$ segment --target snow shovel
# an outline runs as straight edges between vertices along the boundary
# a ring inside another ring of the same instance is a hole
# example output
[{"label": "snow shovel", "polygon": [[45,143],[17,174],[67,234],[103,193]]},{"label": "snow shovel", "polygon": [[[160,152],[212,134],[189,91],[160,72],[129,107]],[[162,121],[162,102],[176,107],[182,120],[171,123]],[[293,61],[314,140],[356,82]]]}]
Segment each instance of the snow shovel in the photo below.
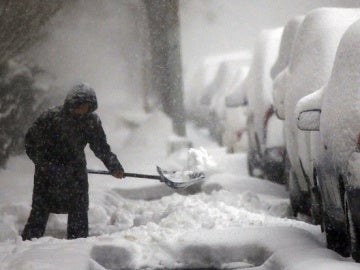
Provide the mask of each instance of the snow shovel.
[{"label": "snow shovel", "polygon": [[[193,172],[183,173],[175,171],[166,171],[157,166],[157,170],[160,175],[150,175],[134,173],[124,173],[124,177],[144,178],[157,180],[164,183],[171,188],[176,189],[184,189],[194,184],[198,183],[205,178],[205,174],[202,172]],[[111,175],[110,171],[88,169],[87,172],[91,174],[100,174]],[[187,181],[175,181],[176,178],[179,178],[179,175],[182,179],[185,177]],[[171,177],[174,180],[170,180]]]}]

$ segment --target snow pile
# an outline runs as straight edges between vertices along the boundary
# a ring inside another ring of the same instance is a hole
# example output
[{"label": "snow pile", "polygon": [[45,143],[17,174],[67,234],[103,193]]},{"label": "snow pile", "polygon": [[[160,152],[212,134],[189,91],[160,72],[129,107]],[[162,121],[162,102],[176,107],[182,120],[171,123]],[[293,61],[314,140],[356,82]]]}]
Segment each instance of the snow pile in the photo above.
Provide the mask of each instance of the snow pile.
[{"label": "snow pile", "polygon": [[173,182],[183,183],[202,179],[203,176],[207,176],[216,171],[217,165],[212,156],[208,154],[207,150],[203,147],[198,148],[192,148],[185,150],[181,150],[174,154],[170,159],[172,159],[172,162],[168,162],[167,167],[172,169],[170,170],[164,170],[163,172],[166,177]]},{"label": "snow pile", "polygon": [[193,269],[208,268],[224,269],[226,265],[243,263],[246,267],[237,269],[252,269],[257,266],[255,269],[274,269],[278,270],[285,269],[293,270],[298,269],[325,269],[329,270],[338,269],[357,269],[356,265],[342,260],[340,256],[329,250],[324,249],[322,243],[312,234],[304,230],[300,229],[280,227],[271,227],[263,228],[261,231],[256,228],[234,228],[236,227],[216,231],[210,230],[204,230],[200,232],[190,232],[184,235],[177,244],[173,243],[175,249],[181,257],[181,262],[189,268]]},{"label": "snow pile", "polygon": [[[89,213],[90,229],[90,238],[68,241],[60,238],[64,238],[66,227],[66,215],[52,215],[47,230],[48,237],[24,242],[20,240],[19,234],[25,222],[29,210],[33,169],[29,160],[23,157],[10,160],[7,170],[0,172],[1,186],[0,209],[8,209],[1,214],[1,222],[11,224],[7,230],[6,236],[12,235],[10,231],[14,229],[14,238],[2,239],[0,243],[0,269],[8,270],[47,269],[51,270],[66,269],[89,270],[120,269],[147,269],[251,267],[258,266],[262,269],[298,269],[301,265],[309,269],[352,269],[359,266],[349,261],[345,261],[332,251],[326,249],[320,232],[320,228],[291,218],[288,196],[285,187],[264,180],[248,177],[246,173],[246,154],[228,155],[225,150],[214,145],[206,133],[189,125],[188,133],[194,144],[194,149],[180,151],[168,157],[159,153],[151,144],[146,144],[140,153],[140,133],[157,136],[158,146],[164,146],[169,135],[164,126],[165,117],[161,114],[153,114],[135,131],[130,144],[118,148],[125,149],[122,161],[126,164],[136,164],[138,169],[148,170],[149,166],[160,163],[177,166],[181,168],[211,172],[198,193],[190,195],[176,193],[165,185],[156,181],[128,179],[120,180],[108,176],[90,175],[90,209]],[[93,156],[88,156],[89,161],[93,162]],[[155,134],[154,130],[162,131]]]},{"label": "snow pile", "polygon": [[204,147],[199,147],[201,148],[195,149],[196,148],[189,149],[188,153],[187,166],[186,170],[197,172],[202,172],[210,170],[216,167],[216,165],[217,165],[212,156],[209,155],[207,151]]}]

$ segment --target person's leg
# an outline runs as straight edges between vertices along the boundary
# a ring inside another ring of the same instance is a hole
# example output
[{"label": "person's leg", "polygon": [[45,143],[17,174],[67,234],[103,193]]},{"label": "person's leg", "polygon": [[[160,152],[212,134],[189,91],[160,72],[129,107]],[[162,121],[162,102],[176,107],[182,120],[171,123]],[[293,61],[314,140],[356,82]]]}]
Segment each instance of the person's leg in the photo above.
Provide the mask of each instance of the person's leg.
[{"label": "person's leg", "polygon": [[74,212],[70,212],[68,215],[67,236],[68,239],[84,238],[88,237],[88,212],[86,211],[76,211]]},{"label": "person's leg", "polygon": [[24,229],[22,233],[22,238],[25,242],[25,240],[30,240],[33,238],[39,238],[43,236],[45,231],[46,225],[49,217],[49,213],[47,210],[39,208],[33,208],[30,213],[30,215]]}]

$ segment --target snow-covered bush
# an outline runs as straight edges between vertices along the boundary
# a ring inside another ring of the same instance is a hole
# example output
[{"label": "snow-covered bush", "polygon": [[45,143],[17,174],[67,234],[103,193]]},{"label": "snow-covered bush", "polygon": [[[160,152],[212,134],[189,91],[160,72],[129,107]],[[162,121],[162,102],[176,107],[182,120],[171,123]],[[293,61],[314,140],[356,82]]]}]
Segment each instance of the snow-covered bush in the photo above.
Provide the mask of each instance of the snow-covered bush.
[{"label": "snow-covered bush", "polygon": [[10,60],[0,66],[0,127],[0,166],[4,166],[10,154],[18,154],[24,151],[23,143],[25,134],[29,126],[43,109],[50,104],[50,100],[45,89],[41,88],[36,82],[37,76],[44,72],[36,67],[29,67],[13,60]]}]

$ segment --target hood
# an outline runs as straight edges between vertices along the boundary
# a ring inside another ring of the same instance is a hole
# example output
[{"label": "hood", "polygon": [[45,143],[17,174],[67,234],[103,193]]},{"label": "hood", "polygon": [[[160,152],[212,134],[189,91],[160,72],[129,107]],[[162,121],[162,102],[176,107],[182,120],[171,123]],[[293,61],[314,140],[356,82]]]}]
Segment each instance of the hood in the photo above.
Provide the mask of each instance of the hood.
[{"label": "hood", "polygon": [[75,85],[68,93],[65,99],[64,104],[64,109],[69,112],[73,109],[78,108],[81,104],[88,103],[89,103],[89,111],[88,113],[94,112],[97,108],[97,100],[96,95],[94,89],[89,86],[89,85],[84,83],[80,83],[80,84]]}]

